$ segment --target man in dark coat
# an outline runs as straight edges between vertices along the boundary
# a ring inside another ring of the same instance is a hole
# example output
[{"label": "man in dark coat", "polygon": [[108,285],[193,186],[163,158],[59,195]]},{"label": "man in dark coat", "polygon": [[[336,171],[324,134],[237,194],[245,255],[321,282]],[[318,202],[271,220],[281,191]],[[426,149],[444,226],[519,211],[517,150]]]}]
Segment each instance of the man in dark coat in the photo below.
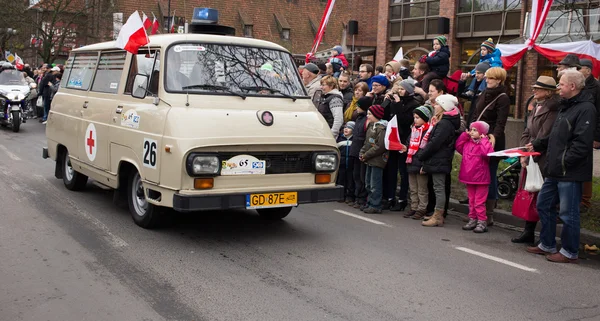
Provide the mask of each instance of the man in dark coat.
[{"label": "man in dark coat", "polygon": [[[573,70],[567,70],[562,73],[559,85],[562,99],[560,110],[551,132],[548,137],[535,140],[526,146],[531,150],[538,151],[546,151],[547,159],[544,169],[545,180],[541,190],[538,195],[537,208],[542,226],[539,245],[535,247],[529,247],[526,251],[536,254],[546,255],[547,260],[559,263],[575,263],[578,258],[578,254],[580,234],[580,209],[579,204],[581,200],[583,182],[592,180],[593,157],[592,153],[596,116],[595,107],[588,94],[582,92],[585,86],[585,78],[580,72]],[[561,238],[562,248],[558,253],[556,246],[556,207],[560,203],[559,216],[563,222]]]},{"label": "man in dark coat", "polygon": [[[594,141],[593,145],[595,149],[600,149],[600,83],[596,80],[592,74],[593,64],[591,60],[587,59],[580,59],[581,70],[579,70],[585,78],[585,87],[582,92],[588,94],[591,98],[596,110],[596,126],[594,136]],[[583,193],[581,205],[582,205],[585,211],[591,207],[592,190],[592,181],[584,182],[583,189]]]}]

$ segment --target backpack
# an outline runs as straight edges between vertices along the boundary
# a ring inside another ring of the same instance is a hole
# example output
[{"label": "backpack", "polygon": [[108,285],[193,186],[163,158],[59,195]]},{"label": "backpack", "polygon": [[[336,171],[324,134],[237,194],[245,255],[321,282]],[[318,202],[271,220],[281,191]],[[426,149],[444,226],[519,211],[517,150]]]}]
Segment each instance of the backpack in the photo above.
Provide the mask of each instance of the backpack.
[{"label": "backpack", "polygon": [[459,83],[462,72],[463,71],[457,70],[449,77],[445,76],[442,80],[447,89],[447,93],[456,96],[458,92]]}]

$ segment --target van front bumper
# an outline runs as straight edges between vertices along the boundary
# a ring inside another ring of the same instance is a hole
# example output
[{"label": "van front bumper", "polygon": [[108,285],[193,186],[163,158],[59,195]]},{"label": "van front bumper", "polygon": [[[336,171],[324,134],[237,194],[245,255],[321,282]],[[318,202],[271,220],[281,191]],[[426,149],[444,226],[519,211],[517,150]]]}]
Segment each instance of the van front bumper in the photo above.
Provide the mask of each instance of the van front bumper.
[{"label": "van front bumper", "polygon": [[[239,209],[246,208],[246,199],[247,193],[234,194],[197,195],[189,195],[175,194],[173,197],[173,209],[180,212],[189,212],[207,210],[218,210]],[[296,191],[298,194],[298,204],[303,204],[325,202],[329,202],[343,200],[344,196],[344,186],[334,186],[336,187],[327,188],[300,190]],[[252,194],[270,193],[271,191],[265,192],[253,192]],[[287,192],[285,191],[277,191],[280,192]]]}]

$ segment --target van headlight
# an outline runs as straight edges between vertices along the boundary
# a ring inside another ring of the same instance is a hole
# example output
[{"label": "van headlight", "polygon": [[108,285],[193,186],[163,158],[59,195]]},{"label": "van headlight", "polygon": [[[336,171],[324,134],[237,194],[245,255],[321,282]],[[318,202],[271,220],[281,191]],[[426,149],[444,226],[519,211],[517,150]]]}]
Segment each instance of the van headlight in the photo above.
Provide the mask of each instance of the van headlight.
[{"label": "van headlight", "polygon": [[187,173],[191,176],[215,176],[220,174],[221,166],[220,158],[216,155],[198,154],[190,154],[187,159],[186,165]]},{"label": "van headlight", "polygon": [[315,153],[313,156],[313,160],[314,170],[318,172],[335,172],[338,168],[338,157],[337,153],[329,152],[325,152],[323,153]]}]

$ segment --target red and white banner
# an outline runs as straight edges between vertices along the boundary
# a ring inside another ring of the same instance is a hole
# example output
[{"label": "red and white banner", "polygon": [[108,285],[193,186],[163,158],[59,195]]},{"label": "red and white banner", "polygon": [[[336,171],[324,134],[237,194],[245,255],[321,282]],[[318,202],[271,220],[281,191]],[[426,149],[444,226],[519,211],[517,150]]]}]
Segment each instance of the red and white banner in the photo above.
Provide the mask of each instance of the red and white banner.
[{"label": "red and white banner", "polygon": [[149,44],[149,40],[145,30],[141,19],[138,11],[135,11],[128,19],[119,32],[116,42],[116,46],[125,50],[132,53],[137,54],[139,47]]},{"label": "red and white banner", "polygon": [[320,25],[318,29],[314,40],[312,49],[307,56],[307,63],[313,55],[318,51],[318,47],[323,39],[327,24],[333,9],[336,0],[328,0],[326,7],[321,20]]},{"label": "red and white banner", "polygon": [[385,147],[387,150],[394,151],[401,151],[406,147],[400,142],[397,119],[395,115],[389,122],[388,122],[384,139]]},{"label": "red and white banner", "polygon": [[488,153],[487,156],[500,157],[513,157],[532,156],[538,156],[541,154],[538,152],[530,152],[526,151],[523,147],[520,147],[516,148],[508,149],[491,153]]}]

